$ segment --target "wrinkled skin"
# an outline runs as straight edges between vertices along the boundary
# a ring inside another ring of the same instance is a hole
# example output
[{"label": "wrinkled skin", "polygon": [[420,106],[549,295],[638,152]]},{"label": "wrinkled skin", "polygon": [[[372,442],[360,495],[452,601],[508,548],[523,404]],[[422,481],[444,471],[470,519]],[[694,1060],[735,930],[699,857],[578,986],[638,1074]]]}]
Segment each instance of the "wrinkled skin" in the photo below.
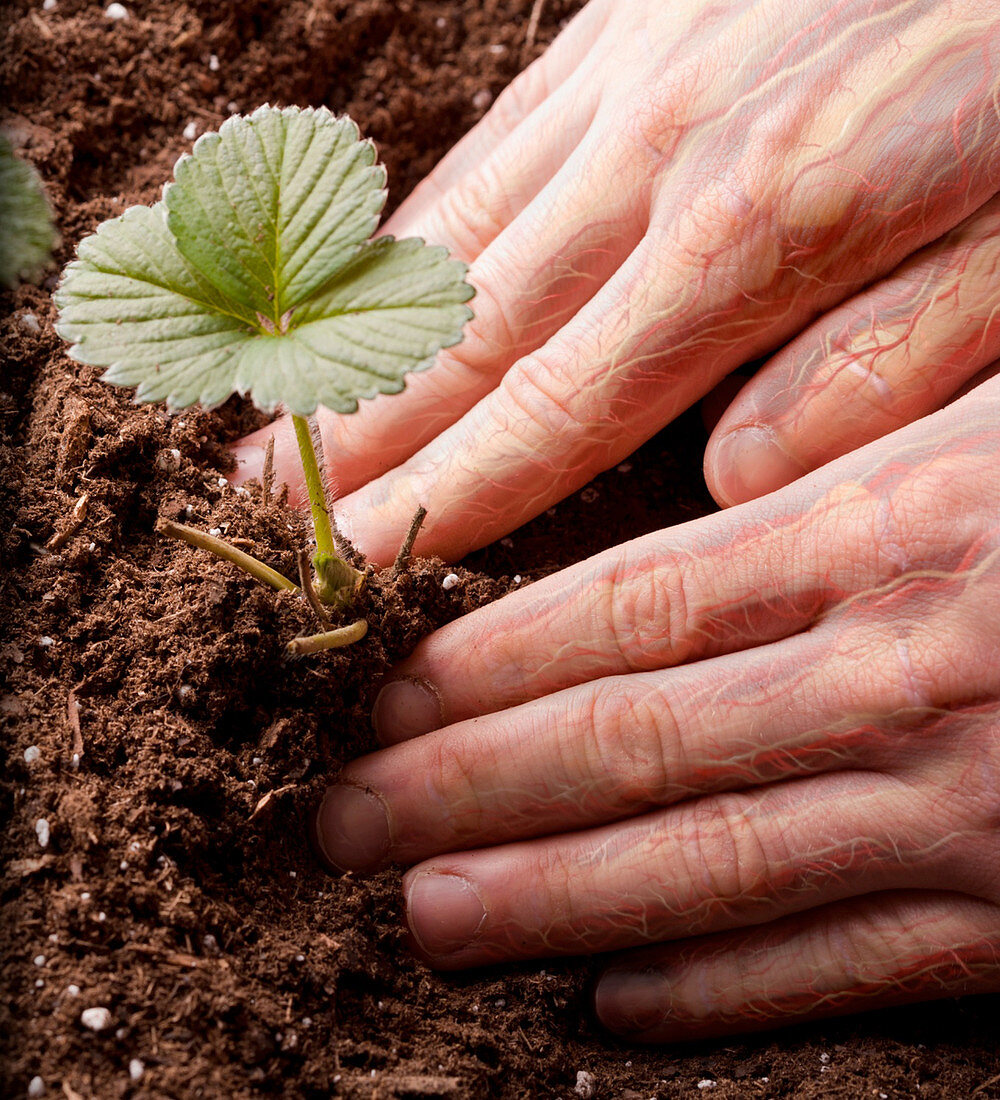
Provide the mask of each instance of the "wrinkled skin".
[{"label": "wrinkled skin", "polygon": [[[649,1041],[719,1033],[924,998],[1000,989],[1000,379],[992,378],[1000,352],[1000,19],[991,0],[720,3],[594,0],[393,217],[387,231],[444,243],[472,264],[477,314],[466,340],[399,395],[322,425],[342,523],[375,561],[391,560],[418,501],[430,511],[417,551],[453,558],[510,530],[621,458],[748,359],[770,357],[718,422],[706,455],[706,478],[726,511],[609,551],[451,625],[423,642],[380,695],[374,719],[385,750],[349,765],[319,811],[318,836],[332,863],[364,872],[391,860],[416,865],[403,881],[416,946],[434,966],[453,968],[512,958],[627,949],[597,986],[596,1011],[614,1031]],[[277,470],[297,492],[295,444],[283,421],[275,426]],[[244,478],[260,471],[262,433],[240,447]]]},{"label": "wrinkled skin", "polygon": [[629,543],[517,592],[426,638],[383,691],[374,714],[384,750],[347,766],[319,811],[319,836],[330,862],[365,872],[389,860],[418,865],[403,879],[411,927],[423,955],[436,967],[456,968],[516,958],[660,945],[621,960],[597,988],[597,1012],[613,1029],[641,1039],[668,1039],[770,1025],[806,1016],[1000,988],[1000,379],[993,379],[957,403],[763,499]]}]

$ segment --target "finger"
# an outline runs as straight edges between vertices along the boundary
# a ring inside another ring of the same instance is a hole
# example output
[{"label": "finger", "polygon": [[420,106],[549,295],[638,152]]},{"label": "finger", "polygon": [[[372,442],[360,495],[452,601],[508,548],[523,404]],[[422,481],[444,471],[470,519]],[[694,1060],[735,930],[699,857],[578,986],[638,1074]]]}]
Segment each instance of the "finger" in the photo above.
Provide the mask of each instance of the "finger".
[{"label": "finger", "polygon": [[[595,295],[639,241],[648,219],[648,186],[622,187],[620,177],[630,166],[587,170],[613,156],[591,135],[560,165],[538,160],[534,149],[522,149],[515,133],[494,156],[426,217],[433,219],[421,228],[433,243],[462,243],[463,252],[481,249],[468,277],[476,289],[473,319],[466,327],[462,344],[441,352],[432,371],[409,376],[404,393],[361,402],[355,415],[339,416],[320,409],[319,418],[331,484],[337,495],[348,494],[411,456],[492,391],[515,361],[543,344]],[[238,483],[260,476],[268,438],[275,438],[274,468],[277,479],[289,485],[293,505],[306,499],[294,432],[286,417],[239,442],[234,451],[239,467],[233,479]],[[563,137],[551,144],[560,153],[580,136],[575,123],[561,126]],[[572,116],[582,123],[587,122],[587,98],[594,93],[583,90]],[[499,162],[520,157],[526,167],[521,175],[512,163],[498,169]],[[507,190],[507,176],[522,180]],[[543,178],[551,169],[556,174],[546,183]],[[544,184],[537,195],[532,187]]]},{"label": "finger", "polygon": [[[753,507],[727,511],[645,537],[535,583],[445,627],[421,642],[379,695],[373,717],[380,740],[386,745],[474,716],[497,711],[597,678],[670,667],[771,642],[796,634],[857,593],[881,588],[931,563],[960,575],[968,545],[955,535],[955,516],[965,514],[970,491],[981,493],[1000,510],[991,454],[968,440],[996,438],[1000,393],[993,384],[992,394],[980,390],[975,407],[966,402],[870,446]],[[935,454],[936,466],[927,467],[927,454]]]},{"label": "finger", "polygon": [[521,355],[477,405],[405,463],[341,501],[336,513],[357,544],[373,562],[391,561],[404,531],[401,515],[424,503],[429,513],[417,545],[419,552],[453,560],[469,549],[484,545],[545,509],[630,452],[690,403],[713,376],[684,375],[671,362],[685,358],[682,350],[669,354],[665,347],[674,333],[663,320],[664,299],[681,297],[688,277],[676,271],[676,282],[658,281],[653,273],[658,247],[647,240],[632,253],[617,273],[538,350]]},{"label": "finger", "polygon": [[[539,100],[532,110],[489,151],[480,156],[445,187],[433,173],[387,223],[383,231],[401,237],[418,236],[430,242],[445,245],[454,256],[471,264],[522,213],[565,164],[588,130],[598,106],[600,82],[584,63],[557,88]],[[507,91],[519,95],[517,82]],[[503,107],[503,96],[494,111]]]},{"label": "finger", "polygon": [[[891,612],[889,592],[873,593],[809,633],[777,644],[665,671],[602,679],[509,711],[452,726],[349,764],[325,797],[317,817],[317,834],[326,857],[340,869],[367,870],[383,860],[411,863],[439,853],[580,829],[630,816],[712,791],[737,790],[834,770],[891,768],[898,759],[923,760],[925,743],[989,744],[988,724],[997,714],[978,710],[976,704],[1000,691],[1000,670],[994,651],[1000,616],[983,608],[1000,602],[1000,562],[993,561],[993,576],[980,572],[973,590],[968,577],[926,578],[909,623],[903,600]],[[874,625],[873,603],[888,616],[892,626]],[[970,786],[958,776],[955,789]]]},{"label": "finger", "polygon": [[[470,132],[415,191],[380,231],[400,237],[420,236],[470,263],[524,210],[563,165],[589,126],[600,84],[595,78],[580,77],[579,70],[606,18],[606,3],[589,4],[538,61],[513,81],[481,123]],[[512,305],[503,295],[518,284],[509,282],[510,262],[524,275],[533,265],[518,255],[516,242],[512,261],[494,263],[488,258],[469,275],[479,293],[462,347],[442,353],[432,375],[411,375],[402,395],[362,402],[356,414],[346,418],[320,408],[318,415],[327,456],[331,487],[336,495],[348,493],[406,459],[491,389],[498,376],[552,326],[533,329],[539,291],[525,288],[523,302]],[[273,436],[276,478],[289,486],[291,504],[307,500],[295,435],[290,419],[284,417],[244,438],[235,449],[236,485],[261,476],[265,449]],[[559,289],[552,279],[550,304]],[[533,246],[528,256],[542,255]]]},{"label": "finger", "polygon": [[[376,561],[390,561],[418,502],[430,509],[419,545],[423,552],[453,559],[522,523],[627,453],[742,362],[783,344],[819,311],[830,308],[960,222],[995,193],[996,114],[991,93],[997,73],[989,22],[963,25],[909,12],[904,38],[913,48],[908,67],[886,66],[886,56],[861,44],[872,32],[863,21],[848,30],[860,38],[855,66],[845,80],[842,57],[823,50],[824,76],[834,87],[818,111],[812,97],[793,97],[791,109],[779,109],[799,71],[794,65],[750,88],[734,106],[710,66],[701,66],[696,96],[672,80],[642,85],[643,109],[609,106],[599,129],[613,161],[582,167],[622,188],[621,165],[648,176],[652,227],[642,246],[607,287],[558,336],[521,361],[465,419],[344,505],[361,547]],[[857,89],[876,79],[879,94],[859,100]],[[759,128],[748,127],[749,116],[762,118]]]},{"label": "finger", "polygon": [[759,791],[716,795],[596,829],[437,858],[413,867],[402,880],[409,924],[420,953],[437,968],[455,969],[512,959],[603,952],[765,923],[795,913],[876,891],[922,888],[957,890],[966,843],[941,844],[941,822],[930,820],[921,792],[879,773],[858,771],[810,778],[807,782],[772,785]]},{"label": "finger", "polygon": [[420,537],[420,552],[453,560],[519,526],[619,461],[712,387],[724,374],[795,330],[804,310],[815,312],[830,292],[792,279],[781,301],[768,301],[768,293],[749,305],[744,298],[752,282],[765,274],[752,272],[754,263],[772,263],[762,254],[743,266],[747,283],[734,299],[731,282],[715,274],[700,283],[674,256],[665,256],[659,234],[650,233],[610,282],[572,320],[536,352],[523,356],[470,412],[400,466],[344,500],[338,512],[365,553],[376,562],[390,562],[416,506],[423,503],[430,514]]},{"label": "finger", "polygon": [[829,461],[941,407],[970,378],[1000,356],[1000,198],[996,197],[955,229],[911,258],[886,278],[820,319],[776,356],[747,384],[716,427],[705,456],[706,477],[715,498],[728,505],[766,494]]},{"label": "finger", "polygon": [[1000,991],[1000,906],[957,894],[904,892],[896,894],[875,894],[749,930],[720,934],[684,943],[630,954],[602,976],[595,990],[595,1009],[605,1027],[633,1041],[671,1042],[764,1029],[906,1003]]},{"label": "finger", "polygon": [[[399,236],[427,236],[425,229],[427,216],[465,177],[478,171],[520,130],[515,145],[540,163],[552,158],[554,144],[565,142],[566,131],[576,131],[578,115],[572,100],[560,99],[561,115],[547,109],[543,112],[546,123],[544,127],[537,125],[537,113],[549,100],[577,72],[599,38],[608,17],[608,4],[591,2],[565,28],[541,57],[516,77],[502,92],[482,120],[451,150],[403,203],[385,226],[384,231]],[[509,184],[498,163],[489,175]],[[523,163],[515,163],[514,181],[526,167]],[[448,243],[444,238],[428,237],[436,243]],[[590,85],[596,87],[596,80],[591,76]],[[462,255],[469,261],[474,255]],[[578,82],[575,90],[583,91]]]}]

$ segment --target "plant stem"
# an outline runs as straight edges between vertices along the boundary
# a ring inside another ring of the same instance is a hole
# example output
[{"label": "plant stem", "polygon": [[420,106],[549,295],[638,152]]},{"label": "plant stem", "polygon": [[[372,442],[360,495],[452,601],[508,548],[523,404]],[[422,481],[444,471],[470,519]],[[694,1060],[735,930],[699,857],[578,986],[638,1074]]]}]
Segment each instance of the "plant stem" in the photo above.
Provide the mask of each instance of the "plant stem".
[{"label": "plant stem", "polygon": [[426,508],[419,504],[393,565],[393,575],[398,575],[405,570],[408,564],[416,538],[427,514]]},{"label": "plant stem", "polygon": [[222,559],[228,561],[263,583],[279,591],[299,592],[298,586],[270,567],[219,538],[189,526],[162,519],[157,522],[155,529],[161,534],[181,540],[196,548],[207,550]]},{"label": "plant stem", "polygon": [[319,620],[321,625],[328,629],[332,626],[331,621],[314,587],[308,555],[306,549],[300,549],[297,554],[297,561],[299,572],[300,586],[315,615]]},{"label": "plant stem", "polygon": [[270,435],[267,444],[261,479],[261,502],[266,505],[270,503],[273,488],[274,474],[274,436]]},{"label": "plant stem", "polygon": [[333,536],[325,489],[313,442],[310,424],[307,418],[292,414],[292,419],[301,456],[306,485],[309,497],[318,553],[338,557]]},{"label": "plant stem", "polygon": [[368,624],[366,620],[361,619],[349,625],[330,631],[310,636],[296,638],[287,644],[286,649],[289,654],[299,656],[312,654],[335,648],[341,648],[361,640],[367,634]]},{"label": "plant stem", "polygon": [[344,539],[336,537],[317,454],[321,449],[321,440],[314,420],[292,414],[292,418],[301,457],[316,538],[317,551],[313,558],[318,578],[317,594],[322,603],[342,607],[350,606],[363,580],[363,574],[351,566],[338,551]]}]

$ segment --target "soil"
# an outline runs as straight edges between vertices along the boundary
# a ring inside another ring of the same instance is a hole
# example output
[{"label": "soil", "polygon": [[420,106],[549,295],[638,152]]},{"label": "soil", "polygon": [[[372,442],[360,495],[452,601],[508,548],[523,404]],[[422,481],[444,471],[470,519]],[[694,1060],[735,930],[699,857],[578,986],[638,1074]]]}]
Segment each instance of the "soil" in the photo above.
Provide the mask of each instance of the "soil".
[{"label": "soil", "polygon": [[[691,414],[569,501],[463,564],[461,584],[445,593],[442,562],[420,562],[400,578],[372,576],[365,609],[373,630],[354,650],[289,663],[280,645],[310,624],[302,606],[153,533],[157,515],[217,528],[290,574],[303,533],[301,516],[225,484],[226,444],[258,421],[245,403],[172,417],[99,383],[96,371],[70,363],[53,329],[52,279],[2,296],[3,373],[0,377],[0,673],[3,1004],[0,1091],[24,1097],[36,1075],[49,1096],[82,1097],[620,1097],[945,1097],[1000,1097],[995,1025],[1000,998],[951,1001],[760,1036],[667,1049],[626,1048],[600,1033],[588,1008],[596,961],[574,960],[440,977],[415,962],[405,948],[396,871],[364,880],[330,877],[312,857],[305,823],[325,780],[343,760],[372,748],[368,713],[381,672],[432,628],[524,582],[627,538],[710,510],[699,470],[704,431]],[[198,133],[262,102],[321,104],[350,113],[379,144],[397,202],[581,5],[579,0],[547,0],[534,42],[526,41],[533,0],[256,0],[126,3],[130,18],[115,23],[91,0],[60,0],[47,12],[38,1],[8,0],[1,13],[0,93],[8,132],[45,178],[62,234],[61,265],[81,236],[131,203],[153,201],[194,125]],[[109,1026],[96,1032],[81,1025],[82,1009],[107,1007]]]}]

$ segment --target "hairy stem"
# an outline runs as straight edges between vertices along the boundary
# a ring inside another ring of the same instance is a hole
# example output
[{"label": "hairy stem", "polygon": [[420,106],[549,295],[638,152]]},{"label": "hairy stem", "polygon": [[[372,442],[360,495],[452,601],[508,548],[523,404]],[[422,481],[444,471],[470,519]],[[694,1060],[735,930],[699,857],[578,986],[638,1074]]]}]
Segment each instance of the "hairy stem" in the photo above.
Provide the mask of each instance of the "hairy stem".
[{"label": "hairy stem", "polygon": [[167,536],[181,540],[196,548],[207,550],[222,559],[228,561],[263,583],[279,591],[299,592],[298,586],[270,567],[221,539],[200,530],[182,524],[160,519],[156,525],[157,532]]},{"label": "hairy stem", "polygon": [[350,606],[363,581],[363,575],[346,561],[338,551],[344,543],[333,525],[317,454],[320,443],[318,430],[313,420],[293,414],[292,418],[302,461],[316,538],[317,551],[313,559],[318,578],[317,595],[324,604],[342,607]]},{"label": "hairy stem", "polygon": [[317,552],[338,558],[333,535],[325,489],[312,437],[311,427],[307,418],[292,414],[292,419],[300,452],[316,538]]},{"label": "hairy stem", "polygon": [[296,638],[287,644],[286,649],[289,654],[299,656],[312,654],[335,648],[341,648],[361,640],[367,634],[368,624],[366,620],[361,619],[349,625],[315,635]]}]

